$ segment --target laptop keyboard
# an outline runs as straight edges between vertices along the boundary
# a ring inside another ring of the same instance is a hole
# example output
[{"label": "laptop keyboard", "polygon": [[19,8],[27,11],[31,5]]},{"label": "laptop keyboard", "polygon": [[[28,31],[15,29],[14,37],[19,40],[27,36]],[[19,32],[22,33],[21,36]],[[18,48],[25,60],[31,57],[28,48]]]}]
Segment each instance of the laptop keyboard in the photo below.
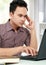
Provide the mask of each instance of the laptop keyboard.
[{"label": "laptop keyboard", "polygon": [[27,55],[29,56],[20,56],[20,59],[28,60],[35,59],[37,58],[37,54],[36,56]]}]

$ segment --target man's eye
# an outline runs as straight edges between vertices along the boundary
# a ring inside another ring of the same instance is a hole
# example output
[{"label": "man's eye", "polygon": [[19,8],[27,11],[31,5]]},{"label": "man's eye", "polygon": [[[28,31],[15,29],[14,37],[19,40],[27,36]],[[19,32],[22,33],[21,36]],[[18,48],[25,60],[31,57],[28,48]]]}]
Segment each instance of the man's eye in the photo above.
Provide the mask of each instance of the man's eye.
[{"label": "man's eye", "polygon": [[27,15],[23,16],[26,18],[27,18]]},{"label": "man's eye", "polygon": [[25,16],[24,16],[25,18],[27,17]]},{"label": "man's eye", "polygon": [[21,17],[22,17],[22,15],[18,15]]}]

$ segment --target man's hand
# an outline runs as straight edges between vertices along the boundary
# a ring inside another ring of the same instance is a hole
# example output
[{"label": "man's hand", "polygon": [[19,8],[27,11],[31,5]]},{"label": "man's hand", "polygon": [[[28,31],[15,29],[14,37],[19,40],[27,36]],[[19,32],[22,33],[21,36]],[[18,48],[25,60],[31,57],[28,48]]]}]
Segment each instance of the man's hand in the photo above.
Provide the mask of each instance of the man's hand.
[{"label": "man's hand", "polygon": [[37,51],[33,48],[29,47],[31,46],[25,46],[27,47],[23,47],[23,51],[30,55],[35,56],[33,55],[37,55]]},{"label": "man's hand", "polygon": [[29,23],[28,25],[24,24],[29,30],[30,28],[30,30],[34,28],[34,22],[27,16],[26,18]]}]

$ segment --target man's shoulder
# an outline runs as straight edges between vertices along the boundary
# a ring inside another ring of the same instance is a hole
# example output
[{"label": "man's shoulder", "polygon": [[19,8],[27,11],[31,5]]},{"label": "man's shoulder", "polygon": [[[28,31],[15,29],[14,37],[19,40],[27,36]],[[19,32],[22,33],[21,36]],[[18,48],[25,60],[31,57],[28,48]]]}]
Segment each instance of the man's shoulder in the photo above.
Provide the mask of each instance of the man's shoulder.
[{"label": "man's shoulder", "polygon": [[1,30],[5,28],[5,24],[0,24],[0,28]]},{"label": "man's shoulder", "polygon": [[6,24],[0,24],[0,34],[4,33],[6,26]]},{"label": "man's shoulder", "polygon": [[1,29],[2,27],[3,26],[6,24],[0,24]]}]

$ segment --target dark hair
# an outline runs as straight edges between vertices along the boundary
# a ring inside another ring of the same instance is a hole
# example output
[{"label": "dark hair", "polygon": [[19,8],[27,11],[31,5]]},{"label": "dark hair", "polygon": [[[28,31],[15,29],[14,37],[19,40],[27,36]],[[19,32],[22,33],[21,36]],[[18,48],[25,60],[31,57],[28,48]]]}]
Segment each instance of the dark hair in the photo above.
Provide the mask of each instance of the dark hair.
[{"label": "dark hair", "polygon": [[17,6],[24,7],[28,10],[27,5],[27,4],[24,0],[13,0],[10,4],[9,12],[15,13],[13,12],[16,10]]}]

